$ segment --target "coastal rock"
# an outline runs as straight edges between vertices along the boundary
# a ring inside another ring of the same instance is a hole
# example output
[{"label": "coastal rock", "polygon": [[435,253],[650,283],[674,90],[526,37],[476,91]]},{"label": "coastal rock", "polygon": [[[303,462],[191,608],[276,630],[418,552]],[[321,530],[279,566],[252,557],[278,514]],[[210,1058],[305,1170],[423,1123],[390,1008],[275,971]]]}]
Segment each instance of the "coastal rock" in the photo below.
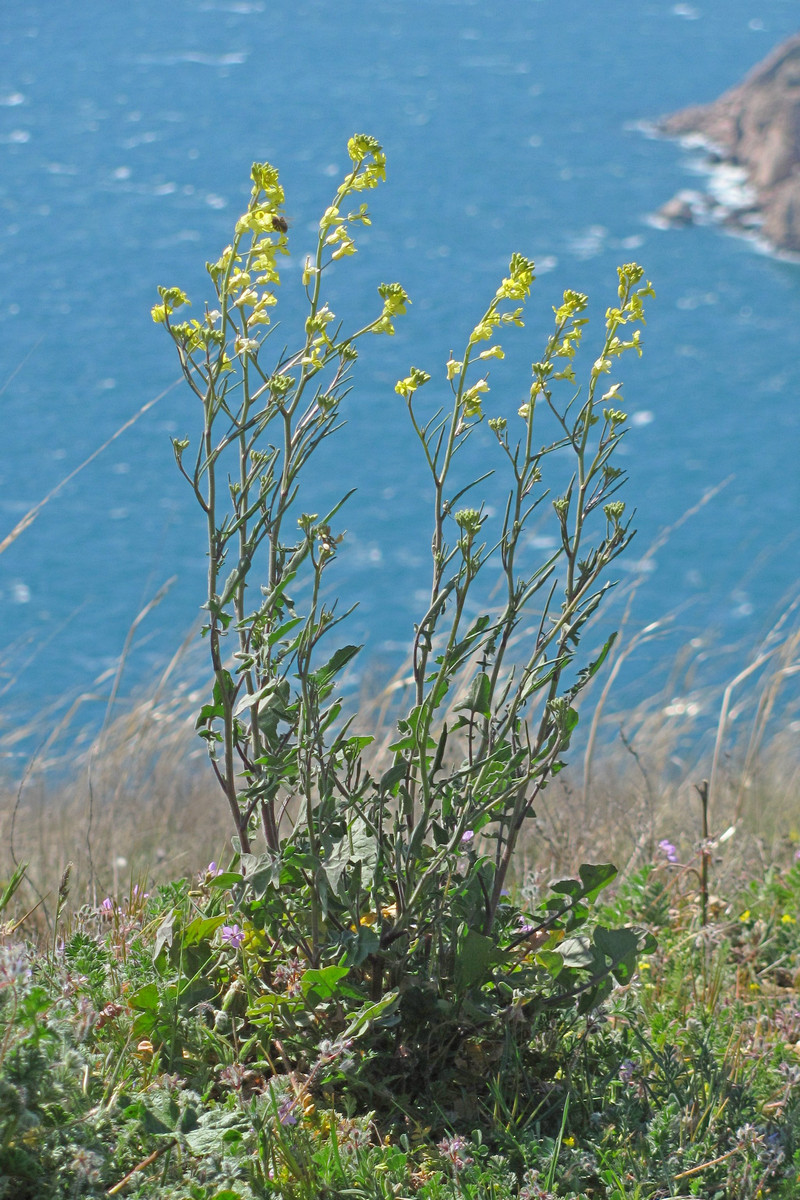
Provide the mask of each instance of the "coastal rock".
[{"label": "coastal rock", "polygon": [[800,253],[800,33],[779,46],[738,85],[710,104],[688,108],[665,118],[659,124],[659,131],[669,136],[699,135],[712,146],[709,165],[721,163],[745,169],[747,182],[755,192],[755,203],[734,205],[725,216],[727,224],[750,230],[758,223],[762,235],[778,248]]},{"label": "coastal rock", "polygon": [[692,203],[683,193],[679,193],[658,210],[657,216],[666,226],[686,226],[694,223],[694,212]]}]

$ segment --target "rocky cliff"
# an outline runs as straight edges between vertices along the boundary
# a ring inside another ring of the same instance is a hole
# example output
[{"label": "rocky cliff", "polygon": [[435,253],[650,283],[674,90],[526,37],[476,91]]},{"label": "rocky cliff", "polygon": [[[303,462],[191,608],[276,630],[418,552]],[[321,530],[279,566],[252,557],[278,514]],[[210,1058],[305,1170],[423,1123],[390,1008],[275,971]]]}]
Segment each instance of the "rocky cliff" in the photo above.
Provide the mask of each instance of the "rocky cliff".
[{"label": "rocky cliff", "polygon": [[[721,216],[730,224],[749,229],[760,225],[760,233],[777,248],[800,252],[800,33],[778,47],[741,83],[709,105],[690,107],[661,120],[659,130],[668,136],[700,135],[717,149],[711,161],[743,169],[752,192]],[[660,213],[665,220],[684,224],[695,218],[698,208],[685,193],[671,200]],[[706,212],[715,205],[709,197]]]}]

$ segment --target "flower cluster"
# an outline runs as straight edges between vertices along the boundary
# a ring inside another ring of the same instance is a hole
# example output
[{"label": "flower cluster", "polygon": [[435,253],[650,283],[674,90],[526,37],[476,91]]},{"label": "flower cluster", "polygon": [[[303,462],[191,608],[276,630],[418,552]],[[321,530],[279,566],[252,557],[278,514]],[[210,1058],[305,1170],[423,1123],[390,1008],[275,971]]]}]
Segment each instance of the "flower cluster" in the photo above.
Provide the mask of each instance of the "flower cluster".
[{"label": "flower cluster", "polygon": [[445,1159],[450,1163],[454,1172],[458,1173],[473,1163],[473,1159],[468,1155],[462,1153],[469,1143],[463,1138],[457,1135],[444,1138],[437,1144],[437,1148]]}]

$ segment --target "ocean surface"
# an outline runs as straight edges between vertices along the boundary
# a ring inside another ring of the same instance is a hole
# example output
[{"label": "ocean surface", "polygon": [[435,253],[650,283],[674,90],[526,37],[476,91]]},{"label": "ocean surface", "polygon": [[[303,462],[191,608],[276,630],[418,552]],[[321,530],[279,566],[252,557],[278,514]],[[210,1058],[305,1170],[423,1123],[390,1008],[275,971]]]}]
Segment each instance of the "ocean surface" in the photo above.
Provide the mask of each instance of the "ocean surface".
[{"label": "ocean surface", "polygon": [[[510,359],[493,370],[492,411],[515,413],[565,286],[589,293],[592,316],[583,363],[590,364],[621,261],[640,260],[655,286],[641,360],[625,360],[621,371],[631,420],[624,461],[639,534],[617,573],[623,585],[640,580],[629,631],[669,618],[669,632],[629,662],[630,688],[661,687],[680,645],[696,652],[695,682],[727,679],[796,594],[800,556],[800,269],[714,227],[660,231],[651,215],[681,188],[704,186],[698,151],[646,135],[647,123],[674,109],[716,98],[800,25],[793,0],[639,0],[493,0],[342,0],[335,6],[304,0],[282,8],[265,0],[82,1],[74,6],[21,0],[0,14],[0,541],[35,504],[179,376],[171,343],[149,317],[158,284],[183,286],[199,308],[210,292],[203,264],[218,257],[249,194],[249,165],[265,158],[279,167],[292,223],[280,314],[287,341],[302,315],[300,268],[347,161],[346,140],[356,130],[376,135],[388,154],[388,182],[369,198],[374,224],[331,280],[332,307],[349,323],[374,313],[380,281],[400,280],[414,302],[393,339],[372,338],[357,367],[346,429],[314,475],[310,498],[321,506],[354,485],[358,490],[341,521],[348,531],[335,568],[344,604],[360,599],[347,639],[365,641],[364,666],[396,667],[429,587],[430,505],[425,469],[393,385],[414,363],[442,381],[444,365],[483,311],[516,249],[539,264],[524,331],[503,338]],[[187,388],[176,385],[63,488],[0,557],[0,733],[31,722],[43,734],[77,696],[104,696],[136,616],[172,580],[164,597],[136,627],[126,662],[123,693],[151,680],[198,618],[205,585],[204,531],[191,495],[175,468],[169,436],[195,434],[199,417]],[[85,703],[76,720],[97,720],[100,700]],[[480,472],[487,444],[478,437],[471,452]],[[543,551],[553,529],[533,531]],[[677,526],[652,555],[647,552],[670,526]]]}]

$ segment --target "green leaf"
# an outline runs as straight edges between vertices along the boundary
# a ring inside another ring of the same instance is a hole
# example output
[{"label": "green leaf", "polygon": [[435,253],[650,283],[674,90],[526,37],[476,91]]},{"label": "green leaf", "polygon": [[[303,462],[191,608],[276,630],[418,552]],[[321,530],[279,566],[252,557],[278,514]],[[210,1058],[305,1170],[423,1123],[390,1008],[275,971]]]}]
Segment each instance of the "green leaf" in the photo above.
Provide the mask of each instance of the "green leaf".
[{"label": "green leaf", "polygon": [[348,863],[361,864],[361,880],[363,885],[371,887],[378,861],[378,845],[375,837],[362,818],[355,817],[344,836],[332,846],[322,865],[330,887],[333,892],[338,892],[340,881]]},{"label": "green leaf", "polygon": [[548,973],[555,979],[564,967],[564,961],[561,955],[555,951],[547,950],[541,950],[536,956],[536,962],[543,966]]},{"label": "green leaf", "polygon": [[579,722],[579,714],[576,709],[569,707],[564,714],[562,730],[564,739],[563,745],[565,749],[568,748],[571,736]]},{"label": "green leaf", "polygon": [[301,998],[283,993],[267,993],[257,998],[248,1009],[247,1015],[250,1022],[255,1025],[270,1025],[274,1022],[276,1015],[280,1015],[282,1010],[288,1013],[295,1013],[303,1009],[303,1002]]},{"label": "green leaf", "polygon": [[337,983],[348,974],[349,968],[345,966],[332,965],[324,968],[306,970],[300,978],[300,986],[306,999],[315,997],[321,1000],[332,998],[338,994]]},{"label": "green leaf", "polygon": [[492,697],[491,680],[486,672],[481,672],[473,679],[467,700],[456,706],[456,711],[468,711],[488,718],[491,717],[491,701]]},{"label": "green leaf", "polygon": [[338,891],[340,880],[345,871],[350,858],[350,846],[349,839],[346,835],[333,845],[330,852],[326,856],[322,864],[331,891],[335,893]]},{"label": "green leaf", "polygon": [[182,932],[181,943],[184,948],[200,944],[201,942],[210,940],[217,928],[224,924],[227,918],[225,912],[216,916],[205,918],[198,916],[188,924]]},{"label": "green leaf", "polygon": [[595,959],[590,941],[587,937],[579,935],[565,939],[559,946],[559,955],[565,968],[585,968],[591,966]]},{"label": "green leaf", "polygon": [[485,614],[478,617],[462,641],[458,643],[453,647],[448,656],[448,664],[451,670],[455,670],[472,651],[474,644],[490,623],[490,617]]},{"label": "green leaf", "polygon": [[618,634],[614,632],[605,643],[596,659],[578,673],[578,679],[572,691],[573,695],[577,690],[581,690],[597,673],[605,661],[617,638]]},{"label": "green leaf", "polygon": [[595,900],[601,891],[613,881],[617,874],[617,869],[611,864],[583,864],[579,869],[580,880],[572,878],[559,881],[552,884],[552,891],[558,894],[570,896],[574,902],[583,899],[588,899],[591,903]]},{"label": "green leaf", "polygon": [[2,913],[8,905],[10,901],[22,882],[28,867],[28,863],[21,863],[14,872],[0,897],[0,913]]},{"label": "green leaf", "polygon": [[246,691],[240,698],[233,711],[233,716],[238,716],[244,711],[251,708],[257,704],[267,696],[272,694],[274,690],[274,686],[271,681],[252,694]]},{"label": "green leaf", "polygon": [[221,705],[211,704],[204,704],[201,708],[195,723],[195,728],[197,729],[206,724],[214,718],[223,716],[223,709]]},{"label": "green leaf", "polygon": [[294,627],[301,623],[302,618],[296,617],[286,622],[276,629],[269,635],[268,644],[271,647],[282,638],[286,636]]},{"label": "green leaf", "polygon": [[239,1129],[244,1134],[249,1126],[249,1120],[239,1111],[225,1111],[218,1107],[214,1107],[200,1116],[198,1127],[186,1135],[186,1143],[191,1152],[198,1157],[222,1157],[226,1146],[225,1134],[233,1129]]},{"label": "green leaf", "polygon": [[459,944],[455,966],[455,985],[458,992],[463,992],[487,980],[490,974],[490,969],[495,963],[498,949],[493,939],[473,929],[468,929]]},{"label": "green leaf", "polygon": [[151,1036],[158,1023],[156,1013],[148,1011],[149,1012],[139,1012],[132,1022],[131,1029],[131,1035],[133,1039],[138,1039]]},{"label": "green leaf", "polygon": [[247,854],[242,854],[240,859],[243,878],[243,886],[254,898],[259,899],[263,897],[270,887],[277,886],[280,880],[281,864],[280,858],[267,852],[259,856]]},{"label": "green leaf", "polygon": [[624,985],[630,982],[635,972],[639,956],[644,953],[652,952],[656,947],[656,939],[648,932],[637,928],[625,927],[611,930],[599,925],[594,932],[594,941],[602,953],[611,960],[609,969],[619,983]]},{"label": "green leaf", "polygon": [[154,1012],[158,1009],[159,1003],[159,993],[157,985],[151,982],[145,985],[140,989],[129,997],[128,1002],[132,1008],[138,1011],[149,1012]]},{"label": "green leaf", "polygon": [[584,888],[583,897],[592,902],[596,899],[600,892],[614,880],[618,873],[617,868],[612,864],[582,864],[579,869],[579,874]]},{"label": "green leaf", "polygon": [[240,872],[229,871],[227,872],[222,872],[209,880],[207,885],[209,888],[224,889],[228,889],[242,882],[243,877]]},{"label": "green leaf", "polygon": [[348,645],[338,649],[327,663],[313,673],[312,678],[320,690],[325,689],[339,672],[356,656],[362,647],[361,645]]},{"label": "green leaf", "polygon": [[399,994],[397,990],[393,990],[382,997],[379,1001],[365,1006],[353,1017],[341,1036],[343,1040],[358,1036],[365,1031],[372,1022],[387,1015],[396,1006]]},{"label": "green leaf", "polygon": [[381,940],[379,934],[372,928],[366,925],[359,925],[357,933],[352,934],[352,939],[347,946],[345,960],[349,968],[356,968],[362,965],[367,958],[379,950]]},{"label": "green leaf", "polygon": [[431,697],[431,706],[434,711],[439,707],[445,698],[450,688],[450,680],[446,674],[438,682],[434,688]]},{"label": "green leaf", "polygon": [[172,946],[174,931],[174,923],[176,915],[174,910],[166,915],[159,926],[155,938],[153,954],[153,961],[157,960],[161,952],[165,947],[169,950]]},{"label": "green leaf", "polygon": [[339,743],[337,747],[357,758],[364,749],[375,741],[374,735],[352,735],[343,742]]}]

